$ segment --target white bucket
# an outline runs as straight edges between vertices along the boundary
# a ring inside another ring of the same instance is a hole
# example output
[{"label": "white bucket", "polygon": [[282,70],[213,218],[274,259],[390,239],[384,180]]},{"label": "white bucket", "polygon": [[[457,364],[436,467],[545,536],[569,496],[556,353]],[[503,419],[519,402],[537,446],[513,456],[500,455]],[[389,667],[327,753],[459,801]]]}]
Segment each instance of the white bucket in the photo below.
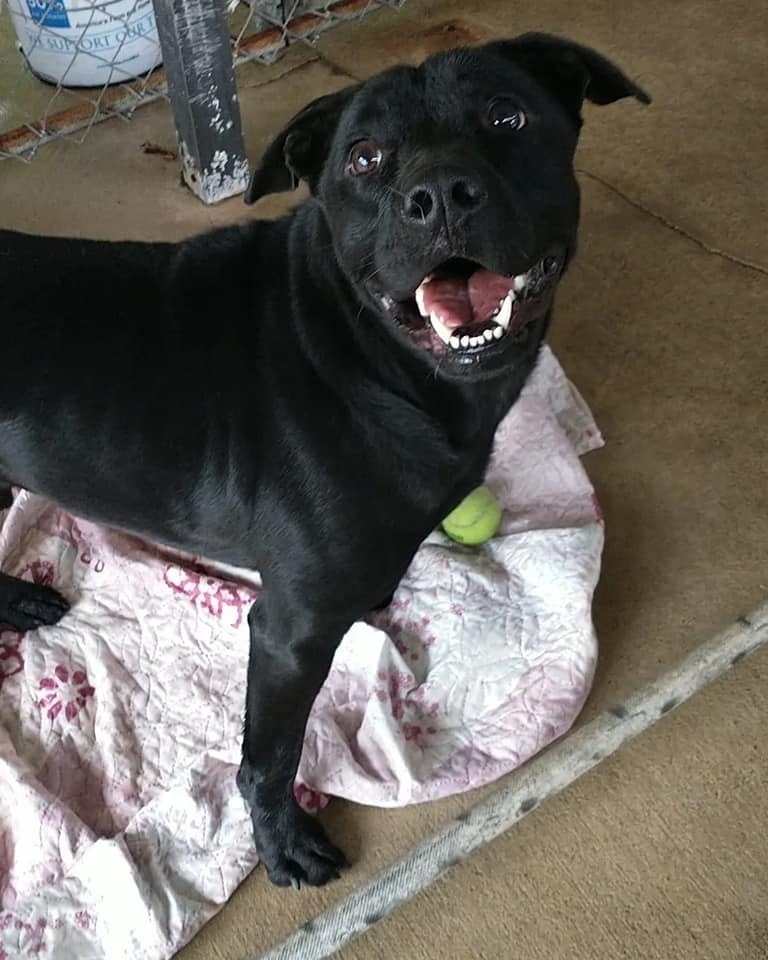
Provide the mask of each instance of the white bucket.
[{"label": "white bucket", "polygon": [[21,49],[32,71],[42,79],[68,87],[99,86],[110,83],[124,82],[149,71],[161,63],[161,55],[152,0],[9,0],[9,8]]}]

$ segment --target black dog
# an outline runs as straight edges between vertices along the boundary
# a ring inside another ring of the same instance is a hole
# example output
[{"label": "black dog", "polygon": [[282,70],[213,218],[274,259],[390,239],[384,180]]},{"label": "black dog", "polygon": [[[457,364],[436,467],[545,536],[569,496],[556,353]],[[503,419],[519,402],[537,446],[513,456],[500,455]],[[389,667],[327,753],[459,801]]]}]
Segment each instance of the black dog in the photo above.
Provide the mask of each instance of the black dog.
[{"label": "black dog", "polygon": [[[293,801],[292,792],[307,717],[341,637],[354,621],[387,603],[420,543],[448,512],[483,479],[497,425],[513,404],[534,365],[549,322],[555,287],[574,252],[580,199],[572,165],[583,98],[604,105],[630,95],[648,103],[647,95],[597,52],[554,37],[531,33],[510,41],[435,55],[418,68],[400,67],[309,104],[275,139],[252,178],[247,201],[307,181],[312,196],[284,219],[219,230],[180,244],[98,242],[0,233],[0,282],[3,366],[0,381],[0,487],[22,486],[50,498],[69,511],[190,552],[262,571],[264,590],[248,616],[251,640],[243,756],[237,782],[250,807],[258,853],[275,884],[321,884],[336,875],[345,858]],[[0,620],[24,630],[53,623],[68,609],[59,594],[0,573]]]}]

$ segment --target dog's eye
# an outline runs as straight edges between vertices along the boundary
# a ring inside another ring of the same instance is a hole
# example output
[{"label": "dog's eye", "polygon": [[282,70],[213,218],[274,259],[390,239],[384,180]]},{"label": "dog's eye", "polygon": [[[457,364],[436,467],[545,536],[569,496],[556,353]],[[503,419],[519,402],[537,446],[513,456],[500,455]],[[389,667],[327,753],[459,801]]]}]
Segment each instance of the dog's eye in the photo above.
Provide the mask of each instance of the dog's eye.
[{"label": "dog's eye", "polygon": [[356,176],[371,173],[377,170],[381,163],[382,159],[382,152],[376,144],[371,141],[362,141],[354,145],[350,152],[347,167],[349,173]]},{"label": "dog's eye", "polygon": [[492,126],[499,127],[503,127],[510,130],[518,130],[522,129],[526,122],[526,117],[524,112],[514,101],[504,98],[500,98],[491,102],[488,111],[488,119]]}]

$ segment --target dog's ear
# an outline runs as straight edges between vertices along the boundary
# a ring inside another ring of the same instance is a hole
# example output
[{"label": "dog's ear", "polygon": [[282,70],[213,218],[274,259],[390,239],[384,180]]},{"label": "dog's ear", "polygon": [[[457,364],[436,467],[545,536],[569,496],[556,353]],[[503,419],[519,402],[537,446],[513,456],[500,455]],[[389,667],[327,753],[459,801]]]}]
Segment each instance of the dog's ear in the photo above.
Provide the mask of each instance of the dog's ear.
[{"label": "dog's ear", "polygon": [[271,142],[254,171],[244,198],[246,204],[252,204],[267,194],[295,189],[301,180],[306,180],[312,186],[320,172],[325,159],[341,113],[360,85],[355,85],[316,99],[301,110]]},{"label": "dog's ear", "polygon": [[627,97],[633,97],[645,104],[652,102],[647,93],[625,75],[617,66],[594,50],[564,38],[549,34],[532,32],[508,41],[496,41],[486,45],[485,50],[511,60],[524,69],[561,102],[570,113],[579,119],[584,98],[597,105],[606,105]]}]

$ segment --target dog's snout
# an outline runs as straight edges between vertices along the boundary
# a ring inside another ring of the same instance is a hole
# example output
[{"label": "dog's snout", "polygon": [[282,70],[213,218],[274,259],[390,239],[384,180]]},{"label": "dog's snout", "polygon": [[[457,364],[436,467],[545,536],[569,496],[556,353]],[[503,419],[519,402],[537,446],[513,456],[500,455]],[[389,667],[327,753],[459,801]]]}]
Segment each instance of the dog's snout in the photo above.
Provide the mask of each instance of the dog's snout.
[{"label": "dog's snout", "polygon": [[429,225],[442,209],[446,218],[452,220],[474,212],[484,205],[487,195],[481,185],[469,177],[452,175],[437,178],[432,182],[419,184],[407,193],[404,200],[404,214],[406,219]]}]

